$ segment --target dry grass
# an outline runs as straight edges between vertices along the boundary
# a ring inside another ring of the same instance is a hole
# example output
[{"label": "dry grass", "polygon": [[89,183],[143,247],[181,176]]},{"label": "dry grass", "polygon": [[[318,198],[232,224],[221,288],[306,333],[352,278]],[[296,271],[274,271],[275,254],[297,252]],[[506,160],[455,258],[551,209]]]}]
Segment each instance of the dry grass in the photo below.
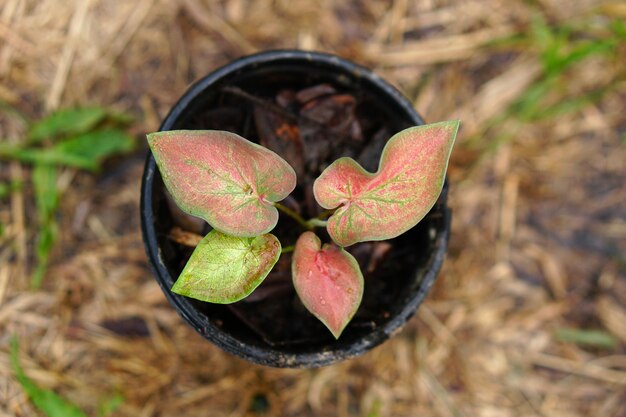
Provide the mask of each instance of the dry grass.
[{"label": "dry grass", "polygon": [[[589,0],[378,1],[238,0],[139,0],[131,3],[96,0],[4,0],[0,6],[0,100],[34,119],[54,108],[99,103],[137,116],[136,133],[142,149],[98,176],[66,171],[58,186],[67,188],[59,216],[63,232],[42,291],[28,291],[35,227],[31,191],[27,186],[0,201],[0,222],[5,228],[0,240],[0,417],[38,415],[13,377],[8,358],[8,339],[15,334],[21,341],[21,358],[28,375],[40,385],[56,390],[95,416],[98,402],[119,391],[126,399],[117,416],[465,416],[626,416],[626,147],[625,42],[611,55],[593,55],[558,74],[562,82],[545,97],[555,105],[609,85],[602,96],[569,113],[525,121],[513,116],[497,119],[544,76],[540,44],[527,36],[533,15],[542,15],[553,26],[582,23],[588,36],[608,37],[609,20],[626,18],[624,3]],[[234,58],[250,52],[273,48],[301,48],[331,51],[371,67],[403,90],[428,121],[459,117],[464,126],[451,163],[453,238],[441,279],[414,320],[391,341],[360,358],[318,370],[278,370],[247,364],[218,350],[188,328],[166,302],[148,269],[139,232],[138,193],[145,147],[141,134],[156,129],[163,116],[190,82]],[[560,337],[563,328],[602,330],[616,341],[612,347],[585,346]],[[0,114],[0,138],[20,142],[25,124],[11,112]],[[26,180],[30,169],[16,163],[1,163],[0,180]],[[494,42],[515,35],[519,41]]]}]

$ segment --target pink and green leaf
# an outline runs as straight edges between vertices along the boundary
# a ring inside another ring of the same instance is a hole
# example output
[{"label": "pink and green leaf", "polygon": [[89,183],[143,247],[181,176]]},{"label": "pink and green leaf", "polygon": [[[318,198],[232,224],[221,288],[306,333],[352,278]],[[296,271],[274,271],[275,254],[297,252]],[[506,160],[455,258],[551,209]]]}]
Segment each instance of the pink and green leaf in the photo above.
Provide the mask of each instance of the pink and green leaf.
[{"label": "pink and green leaf", "polygon": [[251,238],[242,238],[230,236],[213,230],[199,243],[171,290],[175,293],[192,298],[207,302],[225,304],[236,302],[248,296],[265,278],[279,259],[281,252],[281,244],[274,235],[267,234]]},{"label": "pink and green leaf", "polygon": [[450,154],[459,126],[459,121],[449,121],[409,128],[394,135],[386,145],[382,153],[378,171],[370,174],[351,158],[340,158],[323,171],[314,184],[314,194],[318,203],[325,209],[337,209],[328,220],[327,229],[332,239],[338,244],[345,247],[358,242],[390,239],[405,232],[417,224],[429,211],[435,203],[442,190]]},{"label": "pink and green leaf", "polygon": [[165,184],[179,207],[189,214],[202,218],[217,230],[237,237],[252,237],[267,233],[275,227],[279,215],[273,203],[284,199],[296,186],[296,174],[289,164],[273,152],[232,133],[223,131],[191,131],[180,130],[148,134],[148,142],[161,173]]},{"label": "pink and green leaf", "polygon": [[319,238],[312,232],[307,231],[301,235],[296,244],[292,260],[292,276],[295,289],[304,306],[328,328],[335,338],[339,337],[358,309],[363,295],[363,277],[358,264],[354,257],[343,249],[333,244],[326,244],[322,246]]}]

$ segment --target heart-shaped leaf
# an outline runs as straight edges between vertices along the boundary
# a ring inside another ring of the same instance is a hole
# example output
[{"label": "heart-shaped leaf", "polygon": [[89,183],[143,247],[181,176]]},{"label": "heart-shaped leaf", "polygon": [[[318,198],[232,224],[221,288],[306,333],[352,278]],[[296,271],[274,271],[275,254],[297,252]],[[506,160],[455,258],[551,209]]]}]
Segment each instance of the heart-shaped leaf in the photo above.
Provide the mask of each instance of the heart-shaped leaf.
[{"label": "heart-shaped leaf", "polygon": [[337,339],[345,327],[355,314],[360,304],[363,292],[363,277],[358,264],[354,257],[343,249],[333,244],[325,244],[322,248],[320,239],[312,232],[307,231],[301,235],[296,244],[292,260],[292,276],[295,289],[304,306],[326,326]]},{"label": "heart-shaped leaf", "polygon": [[341,246],[348,246],[358,242],[389,239],[402,234],[417,224],[433,206],[442,190],[449,157],[459,125],[457,120],[409,128],[394,135],[386,145],[382,153],[378,171],[372,175],[351,158],[340,158],[323,171],[314,184],[314,195],[319,204],[326,209],[337,209],[328,221],[327,229],[332,239]]},{"label": "heart-shaped leaf", "polygon": [[281,251],[281,244],[274,235],[268,234],[252,238],[242,238],[230,236],[214,230],[207,234],[198,245],[171,290],[175,293],[207,302],[225,304],[236,302],[246,297],[264,280],[280,257]]},{"label": "heart-shaped leaf", "polygon": [[278,219],[278,212],[272,203],[284,199],[296,186],[296,176],[294,170],[278,155],[233,133],[222,131],[183,131],[154,132],[148,135],[148,141],[166,186],[179,206],[188,213],[204,219],[216,229],[231,235],[241,237],[252,237],[267,233],[275,227]]}]

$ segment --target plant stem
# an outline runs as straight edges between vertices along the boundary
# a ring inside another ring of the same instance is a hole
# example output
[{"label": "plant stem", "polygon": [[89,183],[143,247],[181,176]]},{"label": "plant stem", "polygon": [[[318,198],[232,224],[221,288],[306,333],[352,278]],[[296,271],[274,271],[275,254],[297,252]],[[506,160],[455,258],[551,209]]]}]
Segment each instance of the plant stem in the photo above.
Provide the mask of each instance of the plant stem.
[{"label": "plant stem", "polygon": [[317,218],[313,218],[307,221],[307,223],[311,226],[316,227],[326,227],[327,225],[327,220],[322,220]]},{"label": "plant stem", "polygon": [[298,213],[291,209],[279,203],[274,203],[274,206],[280,211],[281,211],[296,221],[303,227],[308,230],[312,230],[313,226],[298,214]]},{"label": "plant stem", "polygon": [[291,209],[279,203],[274,203],[274,206],[280,211],[281,211],[296,221],[304,228],[307,230],[312,230],[316,227],[327,227],[327,221],[319,218],[314,218],[306,220],[298,213]]},{"label": "plant stem", "polygon": [[315,219],[323,220],[326,219],[332,215],[337,209],[327,209],[329,210],[325,210],[318,215]]},{"label": "plant stem", "polygon": [[290,245],[282,248],[281,253],[282,254],[284,254],[289,253],[294,251],[295,247],[295,245]]}]

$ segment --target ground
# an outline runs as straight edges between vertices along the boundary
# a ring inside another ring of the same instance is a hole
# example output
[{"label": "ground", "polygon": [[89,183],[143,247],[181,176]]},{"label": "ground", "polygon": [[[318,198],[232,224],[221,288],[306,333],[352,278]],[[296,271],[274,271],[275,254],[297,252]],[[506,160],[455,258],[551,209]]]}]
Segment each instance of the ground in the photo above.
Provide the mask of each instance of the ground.
[{"label": "ground", "polygon": [[[20,340],[19,357],[27,375],[41,387],[52,389],[95,417],[99,404],[119,393],[124,399],[114,416],[591,416],[626,417],[626,24],[626,6],[620,1],[514,0],[281,1],[143,0],[124,2],[97,0],[4,0],[0,6],[0,137],[3,144],[24,144],[28,124],[59,108],[98,105],[134,116],[129,131],[136,140],[135,152],[109,159],[98,174],[63,167],[55,184],[63,196],[55,215],[60,230],[41,289],[30,289],[39,224],[30,181],[31,165],[0,158],[0,182],[17,185],[0,198],[0,416],[39,416],[18,383],[9,361],[10,338]],[[435,288],[409,324],[388,342],[359,358],[316,370],[282,370],[253,365],[220,351],[196,334],[170,307],[148,268],[139,228],[139,186],[147,147],[143,135],[156,129],[168,110],[191,82],[240,55],[274,48],[298,48],[332,52],[369,67],[399,88],[428,122],[460,118],[462,126],[449,171],[453,229],[448,256]]]}]

